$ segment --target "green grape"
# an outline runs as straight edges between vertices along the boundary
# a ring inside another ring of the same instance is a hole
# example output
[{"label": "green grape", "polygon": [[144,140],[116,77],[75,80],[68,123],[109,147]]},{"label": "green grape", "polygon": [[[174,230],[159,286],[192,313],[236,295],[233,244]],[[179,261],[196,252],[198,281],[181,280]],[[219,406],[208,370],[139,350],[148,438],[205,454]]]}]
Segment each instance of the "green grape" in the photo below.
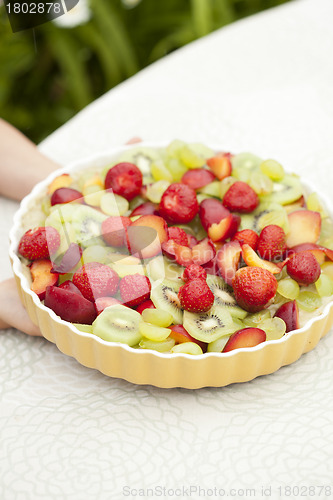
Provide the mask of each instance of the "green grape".
[{"label": "green grape", "polygon": [[264,321],[271,318],[270,311],[266,310],[265,310],[260,311],[260,312],[249,315],[245,318],[243,320],[243,324],[244,322],[245,326],[252,327],[259,327],[260,324]]},{"label": "green grape", "polygon": [[261,216],[258,222],[259,231],[268,225],[276,225],[282,228],[287,235],[289,231],[289,220],[286,212],[283,208],[280,210],[273,210]]},{"label": "green grape", "polygon": [[146,195],[149,200],[150,201],[154,203],[159,203],[165,190],[169,187],[170,183],[166,180],[160,180],[156,182],[147,186],[146,193]]},{"label": "green grape", "polygon": [[249,169],[251,169],[257,167],[262,163],[262,159],[255,155],[251,153],[241,153],[236,155],[231,158],[231,161],[233,169],[235,168],[242,167]]},{"label": "green grape", "polygon": [[174,140],[167,146],[166,151],[167,156],[171,158],[179,158],[181,149],[185,146],[186,146],[186,143],[183,141],[177,139],[175,140]]},{"label": "green grape", "polygon": [[230,337],[230,335],[229,335],[218,338],[214,341],[209,343],[207,348],[207,352],[222,352],[224,348]]},{"label": "green grape", "polygon": [[333,282],[329,276],[323,273],[322,273],[319,278],[315,283],[315,285],[317,292],[320,297],[324,297],[331,296],[333,293]]},{"label": "green grape", "polygon": [[193,144],[186,144],[188,145],[182,147],[180,151],[180,158],[186,167],[191,168],[199,168],[204,166],[206,162],[206,157],[201,154],[197,151]]},{"label": "green grape", "polygon": [[306,201],[307,209],[312,211],[319,212],[321,215],[322,219],[328,217],[328,214],[320,200],[317,194],[318,193],[312,192],[308,197]]},{"label": "green grape", "polygon": [[175,340],[171,338],[167,338],[166,340],[162,341],[154,341],[144,338],[139,342],[139,347],[143,349],[147,349],[154,350],[160,352],[169,352],[173,348],[175,344]]},{"label": "green grape", "polygon": [[162,327],[167,327],[171,325],[173,321],[173,316],[169,313],[160,309],[156,309],[148,308],[144,310],[143,309],[142,316],[143,320],[148,323]]},{"label": "green grape", "polygon": [[82,261],[86,264],[92,262],[98,262],[102,264],[106,263],[108,260],[109,252],[109,248],[98,245],[93,245],[88,247],[83,251],[82,256]]},{"label": "green grape", "polygon": [[204,194],[215,197],[220,198],[221,196],[221,190],[220,181],[214,181],[199,189],[198,192]]},{"label": "green grape", "polygon": [[84,199],[85,203],[92,206],[100,206],[102,197],[105,193],[105,192],[101,187],[100,185],[95,184],[91,184],[84,188],[82,192]]},{"label": "green grape", "polygon": [[319,294],[309,291],[301,291],[296,301],[298,305],[301,309],[310,312],[312,312],[321,306],[321,298],[317,295]]},{"label": "green grape", "polygon": [[254,172],[250,174],[249,180],[248,182],[250,186],[258,195],[265,195],[271,193],[273,189],[273,183],[271,179],[266,175],[256,172]]},{"label": "green grape", "polygon": [[323,273],[329,277],[330,277],[331,280],[333,280],[333,262],[325,262],[321,265],[322,273]]},{"label": "green grape", "polygon": [[176,345],[171,349],[171,353],[178,353],[194,355],[198,355],[203,354],[203,352],[201,348],[197,343],[193,342],[185,342]]},{"label": "green grape", "polygon": [[289,301],[289,299],[287,299],[281,295],[277,292],[274,299],[274,304],[275,304],[280,306]]},{"label": "green grape", "polygon": [[129,204],[127,200],[123,197],[119,195],[115,194],[111,192],[105,192],[101,198],[100,203],[101,210],[106,214],[110,216],[123,216],[128,212],[129,208]]},{"label": "green grape", "polygon": [[236,178],[232,177],[233,176],[229,176],[225,178],[220,182],[220,198],[221,196],[222,200],[225,194],[231,186],[233,184],[236,182]]},{"label": "green grape", "polygon": [[280,318],[276,317],[272,317],[274,318],[264,320],[258,327],[265,331],[266,335],[266,339],[267,341],[271,340],[275,340],[279,339],[285,334],[286,330],[286,325],[284,321]]},{"label": "green grape", "polygon": [[188,168],[177,158],[168,158],[166,162],[166,165],[168,169],[171,174],[173,181],[177,182],[181,180],[182,176],[187,172]]},{"label": "green grape", "polygon": [[162,341],[166,339],[170,334],[171,330],[167,328],[161,327],[148,323],[144,321],[141,321],[139,325],[139,331],[141,335],[150,340],[157,341]]},{"label": "green grape", "polygon": [[260,165],[260,171],[274,181],[278,181],[282,180],[285,174],[284,170],[281,164],[274,160],[270,159],[263,161]]},{"label": "green grape", "polygon": [[162,160],[155,160],[151,165],[151,173],[155,181],[167,181],[171,182],[173,181],[173,177],[171,173]]},{"label": "green grape", "polygon": [[244,167],[234,167],[232,171],[232,176],[238,180],[246,183],[249,181],[251,172],[250,170]]},{"label": "green grape", "polygon": [[297,298],[299,294],[300,289],[298,283],[294,280],[290,278],[284,278],[279,281],[277,290],[279,294],[288,299],[293,300]]}]

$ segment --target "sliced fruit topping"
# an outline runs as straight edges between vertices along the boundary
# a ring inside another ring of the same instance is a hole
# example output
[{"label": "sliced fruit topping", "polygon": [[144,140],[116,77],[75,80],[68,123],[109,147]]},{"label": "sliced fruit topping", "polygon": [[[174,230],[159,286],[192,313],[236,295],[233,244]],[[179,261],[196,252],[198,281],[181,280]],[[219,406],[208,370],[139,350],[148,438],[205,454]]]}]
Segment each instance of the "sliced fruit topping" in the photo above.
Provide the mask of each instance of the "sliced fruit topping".
[{"label": "sliced fruit topping", "polygon": [[301,208],[305,208],[307,207],[304,196],[303,195],[293,203],[285,205],[284,206],[285,209],[287,213],[288,214]]},{"label": "sliced fruit topping", "polygon": [[168,337],[163,341],[153,341],[143,337],[139,343],[139,347],[143,349],[148,349],[160,352],[170,352],[175,343],[174,339]]},{"label": "sliced fruit topping", "polygon": [[58,286],[58,287],[62,289],[67,290],[73,293],[77,293],[79,295],[83,297],[83,296],[80,291],[73,283],[71,280],[66,280]]},{"label": "sliced fruit topping", "polygon": [[287,333],[294,330],[298,329],[300,327],[299,320],[299,315],[298,306],[295,300],[287,302],[280,306],[279,309],[275,312],[274,317],[281,318],[285,322],[286,326],[286,331]]},{"label": "sliced fruit topping", "polygon": [[284,230],[280,227],[276,225],[269,225],[263,228],[259,236],[258,244],[257,249],[258,254],[264,259],[270,261],[279,260],[283,259],[285,255],[287,250],[286,241],[286,236]]},{"label": "sliced fruit topping", "polygon": [[[102,195],[100,196],[100,200],[99,204],[102,211],[104,214],[112,216],[121,216],[127,214],[129,208],[129,204],[128,200],[124,197],[119,195],[112,192],[102,192]],[[89,204],[89,199],[88,202]]]},{"label": "sliced fruit topping", "polygon": [[74,292],[54,286],[48,286],[46,289],[45,299],[44,304],[55,312],[62,320],[74,323],[87,324],[91,324],[96,317],[96,311],[93,303],[82,296]]},{"label": "sliced fruit topping", "polygon": [[215,179],[215,175],[210,171],[206,169],[203,168],[193,169],[186,172],[180,181],[195,190],[199,189],[211,183]]},{"label": "sliced fruit topping", "polygon": [[232,167],[230,159],[230,154],[220,153],[213,157],[209,158],[206,163],[215,176],[220,180],[230,176],[232,171]]},{"label": "sliced fruit topping", "polygon": [[262,268],[267,270],[274,274],[279,274],[281,271],[280,267],[272,262],[260,258],[254,250],[248,245],[245,243],[242,247],[242,256],[245,263],[249,266],[253,266]]},{"label": "sliced fruit topping", "polygon": [[222,204],[220,200],[210,198],[204,200],[200,203],[199,212],[199,217],[202,225],[206,232],[208,228],[214,224],[218,224],[223,219],[227,218],[231,214]]},{"label": "sliced fruit topping", "polygon": [[201,312],[205,312],[209,310],[212,306],[214,302],[214,295],[210,289],[206,282],[199,278],[195,278],[184,285],[180,287],[178,295],[180,302],[182,308],[188,311],[197,313]]},{"label": "sliced fruit topping", "polygon": [[294,253],[298,253],[300,252],[307,251],[311,253],[315,256],[317,260],[320,265],[324,263],[326,255],[329,257],[331,251],[327,252],[327,249],[316,244],[312,243],[302,243],[304,244],[296,245],[296,246],[289,249],[288,254],[291,255]]},{"label": "sliced fruit topping", "polygon": [[132,199],[139,194],[143,183],[143,179],[142,174],[140,170],[137,166],[132,163],[123,162],[116,165],[111,168],[107,173],[105,179],[105,190],[112,190],[116,194],[122,196],[128,200]]},{"label": "sliced fruit topping", "polygon": [[290,277],[295,280],[298,284],[303,285],[308,285],[314,283],[319,278],[321,271],[320,266],[316,258],[312,253],[306,251],[304,252],[296,253],[292,255],[289,259],[287,263],[287,271]]},{"label": "sliced fruit topping", "polygon": [[283,205],[287,205],[292,203],[299,199],[302,195],[302,187],[298,176],[286,174],[280,182],[274,182],[273,192],[267,195],[262,197],[263,202],[265,200]]},{"label": "sliced fruit topping", "polygon": [[150,258],[159,254],[162,250],[162,244],[168,240],[168,230],[166,222],[162,217],[154,215],[143,215],[131,224],[127,229],[127,239],[128,247],[131,253],[140,255],[143,259]]},{"label": "sliced fruit topping", "polygon": [[254,211],[257,207],[259,203],[259,199],[258,196],[252,188],[246,183],[241,181],[233,183],[225,194],[222,202],[224,206],[231,211],[235,211],[241,213],[250,213]]},{"label": "sliced fruit topping", "polygon": [[95,262],[91,262],[83,266],[73,274],[73,282],[81,292],[86,299],[93,301],[100,297],[111,296],[115,294],[118,288],[119,281],[119,277],[116,272],[106,265]]},{"label": "sliced fruit topping", "polygon": [[232,285],[232,282],[239,265],[241,255],[242,251],[242,247],[238,241],[230,241],[222,246],[218,251],[216,257],[216,261],[219,272],[223,279],[228,285]]},{"label": "sliced fruit topping", "polygon": [[30,268],[31,275],[32,279],[31,290],[37,294],[40,300],[44,300],[45,297],[46,287],[55,285],[58,281],[58,274],[52,272],[52,261],[45,259],[41,259],[33,262]]},{"label": "sliced fruit topping", "polygon": [[261,329],[248,327],[235,332],[231,335],[222,352],[229,352],[236,349],[253,347],[261,343],[266,341],[266,333]]},{"label": "sliced fruit topping", "polygon": [[327,297],[333,295],[333,282],[331,278],[322,272],[320,276],[318,279],[315,283],[315,285],[317,292],[320,297]]},{"label": "sliced fruit topping", "polygon": [[142,215],[159,215],[158,208],[158,206],[154,203],[150,202],[146,202],[141,204],[134,209],[132,211],[129,217],[132,217]]},{"label": "sliced fruit topping", "polygon": [[171,325],[170,328],[171,332],[170,333],[170,338],[174,339],[176,344],[179,344],[187,342],[192,342],[196,343],[200,346],[203,351],[206,351],[207,345],[205,342],[202,342],[198,340],[193,337],[187,332],[183,326],[183,325],[178,324],[176,325]]},{"label": "sliced fruit topping", "polygon": [[223,279],[217,276],[207,275],[207,283],[209,287],[213,293],[214,297],[214,305],[222,308],[223,307],[227,308],[233,318],[239,318],[243,319],[247,316],[247,312],[238,306],[236,301],[234,297],[232,288],[225,283]]},{"label": "sliced fruit topping", "polygon": [[287,299],[292,300],[296,299],[298,296],[300,291],[299,286],[299,284],[294,280],[290,278],[284,278],[279,281],[277,291],[281,296]]},{"label": "sliced fruit topping", "polygon": [[171,349],[171,353],[176,354],[184,354],[195,355],[199,355],[203,354],[203,352],[201,348],[197,343],[193,342],[187,342],[185,343],[177,344]]},{"label": "sliced fruit topping", "polygon": [[180,285],[180,280],[183,270],[176,262],[173,262],[161,255],[150,260],[146,266],[147,272],[148,277],[153,281],[159,281],[164,278],[175,281]]},{"label": "sliced fruit topping", "polygon": [[157,309],[161,309],[170,313],[173,317],[176,324],[182,323],[183,314],[178,295],[178,292],[180,287],[180,283],[173,281],[165,279],[160,283],[155,284],[151,291],[151,299]]},{"label": "sliced fruit topping", "polygon": [[132,221],[128,217],[122,216],[113,216],[108,218],[102,222],[101,228],[103,240],[109,245],[116,247],[121,247],[125,245],[126,239],[126,228],[132,224]]},{"label": "sliced fruit topping", "polygon": [[196,196],[196,192],[191,188],[185,184],[179,183],[173,183],[165,191],[161,199],[159,207],[159,211],[162,217],[169,223],[173,224],[182,223],[186,223],[192,220],[197,213],[199,208]]},{"label": "sliced fruit topping", "polygon": [[142,317],[144,321],[163,328],[169,327],[172,324],[173,320],[173,316],[168,312],[160,309],[152,308],[146,308],[142,313]]},{"label": "sliced fruit topping", "polygon": [[151,286],[150,280],[145,276],[138,274],[124,276],[121,280],[119,287],[121,298],[124,304],[130,307],[136,307],[141,303],[149,299],[150,296]]},{"label": "sliced fruit topping", "polygon": [[121,305],[121,302],[115,298],[111,297],[107,296],[109,297],[101,297],[97,298],[95,302],[95,306],[97,314],[98,315],[108,307],[116,305]]},{"label": "sliced fruit topping", "polygon": [[69,187],[70,185],[73,181],[72,177],[68,174],[63,174],[61,175],[56,177],[49,185],[47,191],[48,195],[52,195],[57,189],[65,187]]},{"label": "sliced fruit topping", "polygon": [[52,195],[50,200],[51,206],[53,206],[57,204],[64,204],[73,202],[78,201],[76,202],[83,203],[84,201],[83,194],[80,192],[78,190],[66,187],[62,187],[54,191]]},{"label": "sliced fruit topping", "polygon": [[199,242],[199,243],[192,247],[191,252],[192,250],[192,259],[193,263],[201,266],[206,264],[212,260],[215,256],[216,252],[215,248],[211,241],[207,238],[205,238]]},{"label": "sliced fruit topping", "polygon": [[284,177],[285,173],[283,168],[281,164],[274,160],[270,159],[263,161],[260,165],[260,169],[262,173],[266,175],[271,179],[274,181],[281,181]]},{"label": "sliced fruit topping", "polygon": [[207,232],[209,237],[213,242],[217,242],[224,241],[233,236],[237,232],[241,219],[240,217],[233,214],[229,214],[228,216],[223,219],[218,223],[214,223],[209,227]]},{"label": "sliced fruit topping", "polygon": [[75,243],[71,243],[66,251],[60,259],[58,263],[53,262],[53,267],[51,272],[61,274],[65,274],[71,271],[79,262],[81,258],[82,254],[82,250],[80,246]]},{"label": "sliced fruit topping", "polygon": [[182,275],[182,279],[185,283],[194,279],[201,279],[205,281],[207,277],[207,273],[203,267],[197,264],[190,264],[184,271]]},{"label": "sliced fruit topping", "polygon": [[155,341],[162,341],[166,340],[169,336],[170,332],[170,329],[158,326],[157,325],[148,323],[142,320],[139,324],[139,330],[141,334],[141,335],[150,340]]},{"label": "sliced fruit topping", "polygon": [[138,305],[136,309],[141,315],[145,309],[155,309],[154,303],[149,299],[147,300]]},{"label": "sliced fruit topping", "polygon": [[190,335],[197,340],[207,343],[211,342],[222,336],[229,335],[233,330],[233,321],[231,315],[226,309],[213,306],[208,312],[196,313],[184,311],[183,325]]},{"label": "sliced fruit topping", "polygon": [[236,232],[232,238],[232,241],[238,240],[242,247],[242,245],[247,244],[255,251],[257,250],[257,246],[259,237],[257,233],[254,231],[250,229],[244,229],[244,230]]},{"label": "sliced fruit topping", "polygon": [[233,287],[236,300],[239,305],[248,312],[257,312],[268,307],[274,298],[277,290],[278,283],[273,274],[269,271],[260,267],[244,267],[237,271],[233,280]]},{"label": "sliced fruit topping", "polygon": [[173,240],[180,245],[186,246],[190,246],[188,244],[188,236],[186,232],[182,229],[178,227],[170,227],[168,230],[168,237]]},{"label": "sliced fruit topping", "polygon": [[107,308],[100,314],[98,316],[93,323],[93,334],[104,340],[111,342],[118,342],[133,346],[139,343],[142,337],[142,336],[139,330],[139,325],[141,321],[141,315],[137,312],[123,305],[117,305],[117,304]]},{"label": "sliced fruit topping", "polygon": [[44,227],[40,227],[26,231],[19,241],[18,252],[24,257],[30,260],[43,259],[48,258],[58,250],[61,241],[59,232],[51,226]]},{"label": "sliced fruit topping", "polygon": [[299,307],[300,308],[308,312],[312,312],[319,308],[320,307],[322,303],[321,299],[318,295],[317,293],[310,291],[306,290],[302,290],[304,291],[301,291],[297,299],[297,303]]},{"label": "sliced fruit topping", "polygon": [[273,317],[265,320],[260,324],[261,329],[265,330],[266,336],[266,341],[275,340],[277,340],[283,337],[286,332],[286,324],[281,318],[277,317]]},{"label": "sliced fruit topping", "polygon": [[321,224],[321,217],[319,213],[307,210],[300,210],[293,212],[288,215],[289,223],[289,232],[286,238],[286,243],[288,247],[293,247],[300,244],[305,243],[316,243],[319,238],[320,234]]}]

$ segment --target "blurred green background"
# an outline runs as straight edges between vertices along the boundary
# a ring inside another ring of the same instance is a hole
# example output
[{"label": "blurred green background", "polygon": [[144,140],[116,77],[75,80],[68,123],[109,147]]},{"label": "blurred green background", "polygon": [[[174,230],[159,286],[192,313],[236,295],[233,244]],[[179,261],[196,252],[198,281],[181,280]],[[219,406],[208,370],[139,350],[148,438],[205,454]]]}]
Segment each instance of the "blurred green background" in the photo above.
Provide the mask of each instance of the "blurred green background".
[{"label": "blurred green background", "polygon": [[291,0],[81,0],[76,10],[72,12],[70,25],[65,27],[54,21],[30,30],[13,34],[4,7],[0,7],[0,115],[22,131],[35,142],[39,142],[93,100],[149,64],[192,41],[234,21],[265,9],[285,3]]}]

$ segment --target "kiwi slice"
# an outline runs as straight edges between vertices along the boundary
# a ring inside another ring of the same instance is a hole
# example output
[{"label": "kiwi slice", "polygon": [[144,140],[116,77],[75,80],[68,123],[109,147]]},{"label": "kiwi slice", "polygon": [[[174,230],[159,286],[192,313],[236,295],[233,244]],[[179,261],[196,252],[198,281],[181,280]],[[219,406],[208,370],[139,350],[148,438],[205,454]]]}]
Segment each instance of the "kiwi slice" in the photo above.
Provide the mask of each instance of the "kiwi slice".
[{"label": "kiwi slice", "polygon": [[267,225],[272,224],[278,225],[284,229],[287,234],[288,230],[288,219],[287,214],[284,208],[281,204],[277,203],[269,202],[262,202],[252,214],[246,214],[242,215],[241,219],[241,223],[240,230],[247,229],[251,229],[259,234],[263,228]]},{"label": "kiwi slice", "polygon": [[208,312],[200,313],[195,313],[184,311],[183,322],[184,327],[192,337],[198,340],[209,343],[219,338],[234,332],[234,326],[231,314],[228,311],[225,307],[221,308],[213,305],[213,307]]},{"label": "kiwi slice", "polygon": [[156,284],[152,287],[151,294],[151,299],[157,309],[161,309],[168,312],[172,315],[174,324],[181,324],[183,319],[183,314],[178,296],[178,292],[181,285],[180,282],[173,281],[165,279],[161,282]]},{"label": "kiwi slice", "polygon": [[161,153],[157,150],[152,148],[146,147],[142,147],[138,146],[130,149],[121,154],[119,158],[117,159],[117,163],[123,162],[127,162],[134,163],[141,171],[143,175],[144,179],[144,184],[146,184],[153,181],[151,174],[151,165],[152,163],[161,159]]},{"label": "kiwi slice", "polygon": [[292,203],[299,199],[303,195],[301,183],[297,175],[286,174],[280,182],[274,182],[273,191],[269,194],[261,197],[262,201],[267,201],[280,204],[285,205]]},{"label": "kiwi slice", "polygon": [[247,311],[238,306],[233,294],[232,288],[226,284],[222,278],[212,275],[208,274],[206,280],[209,287],[215,296],[214,305],[219,308],[226,307],[232,317],[243,319],[247,316]]},{"label": "kiwi slice", "polygon": [[136,311],[125,306],[116,304],[105,309],[96,318],[92,325],[92,330],[94,334],[104,340],[111,342],[117,342],[126,344],[130,346],[133,346],[139,343],[142,337],[139,331],[139,324],[141,320],[141,315]]}]

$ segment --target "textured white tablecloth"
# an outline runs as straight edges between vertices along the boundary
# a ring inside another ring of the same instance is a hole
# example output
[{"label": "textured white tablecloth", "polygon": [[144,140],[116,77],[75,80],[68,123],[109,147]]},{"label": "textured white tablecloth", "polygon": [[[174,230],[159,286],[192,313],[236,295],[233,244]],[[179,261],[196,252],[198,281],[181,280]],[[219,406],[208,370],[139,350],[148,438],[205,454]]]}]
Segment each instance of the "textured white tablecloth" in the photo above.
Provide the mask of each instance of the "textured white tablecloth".
[{"label": "textured white tablecloth", "polygon": [[[237,498],[332,498],[333,406],[333,337],[332,332],[311,352],[292,365],[246,384],[237,384],[221,389],[210,388],[194,391],[178,389],[164,390],[148,386],[136,386],[121,380],[112,379],[81,366],[44,339],[29,338],[16,331],[0,333],[0,498],[4,500],[20,499],[110,499],[135,498],[144,493],[147,498],[222,498],[222,494]],[[149,140],[180,139],[216,143],[235,152],[249,150],[263,156],[276,158],[288,169],[300,173],[318,189],[331,196],[333,176],[333,0],[299,0],[229,26],[163,59],[96,101],[41,144],[41,150],[63,164],[122,143],[135,134]],[[6,238],[16,203],[2,201],[0,278],[10,277]]]}]

